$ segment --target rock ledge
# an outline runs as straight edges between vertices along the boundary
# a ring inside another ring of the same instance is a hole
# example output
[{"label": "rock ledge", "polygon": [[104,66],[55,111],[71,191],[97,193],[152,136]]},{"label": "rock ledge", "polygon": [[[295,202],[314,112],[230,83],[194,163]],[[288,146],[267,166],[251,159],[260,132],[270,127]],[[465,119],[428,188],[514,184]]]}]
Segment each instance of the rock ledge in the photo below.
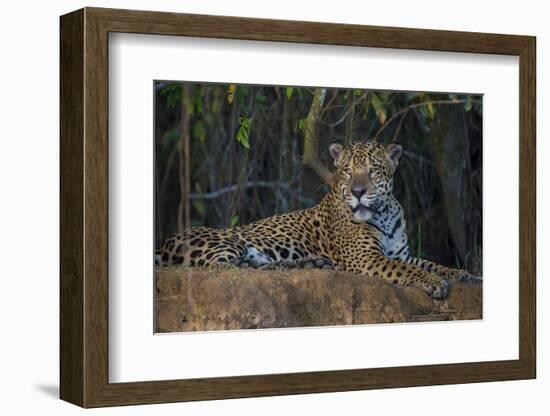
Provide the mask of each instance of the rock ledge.
[{"label": "rock ledge", "polygon": [[328,270],[306,269],[283,271],[265,271],[241,269],[229,270],[211,270],[184,268],[167,268],[156,271],[156,305],[155,332],[171,332],[297,327],[317,326],[452,320],[482,319],[482,284],[458,284],[451,286],[448,298],[443,301],[434,301],[422,291],[415,288],[394,286],[378,278]]}]

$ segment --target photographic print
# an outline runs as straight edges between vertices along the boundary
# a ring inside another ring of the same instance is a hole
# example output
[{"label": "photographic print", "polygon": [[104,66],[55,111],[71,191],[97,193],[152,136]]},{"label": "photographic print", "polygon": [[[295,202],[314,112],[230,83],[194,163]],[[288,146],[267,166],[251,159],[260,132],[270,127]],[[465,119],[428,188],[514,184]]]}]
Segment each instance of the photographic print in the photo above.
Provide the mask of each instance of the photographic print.
[{"label": "photographic print", "polygon": [[[536,37],[528,36],[250,18],[94,8],[85,7],[60,17],[60,392],[61,399],[85,408],[497,381],[536,378]],[[483,146],[497,150],[483,155]]]},{"label": "photographic print", "polygon": [[155,217],[154,283],[155,291],[155,333],[464,320],[482,319],[482,94],[328,88],[304,86],[278,86],[162,81],[154,81]]}]

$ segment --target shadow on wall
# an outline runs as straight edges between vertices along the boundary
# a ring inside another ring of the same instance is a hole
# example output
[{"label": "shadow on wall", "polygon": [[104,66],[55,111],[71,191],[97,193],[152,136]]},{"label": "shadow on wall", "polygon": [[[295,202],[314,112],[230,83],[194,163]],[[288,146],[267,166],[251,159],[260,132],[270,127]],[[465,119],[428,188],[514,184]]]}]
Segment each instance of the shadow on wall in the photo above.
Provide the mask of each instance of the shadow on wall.
[{"label": "shadow on wall", "polygon": [[38,384],[40,385],[35,385],[35,389],[40,392],[55,399],[59,399],[59,387],[58,385],[48,384]]}]

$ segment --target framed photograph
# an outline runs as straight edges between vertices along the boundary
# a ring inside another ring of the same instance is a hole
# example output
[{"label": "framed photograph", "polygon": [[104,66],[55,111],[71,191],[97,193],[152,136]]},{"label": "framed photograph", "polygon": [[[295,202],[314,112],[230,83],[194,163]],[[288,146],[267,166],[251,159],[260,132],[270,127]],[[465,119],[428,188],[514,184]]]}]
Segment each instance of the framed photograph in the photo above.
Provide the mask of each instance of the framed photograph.
[{"label": "framed photograph", "polygon": [[90,8],[86,8],[61,17],[61,399],[85,407],[91,407],[522,379],[536,377],[535,290],[535,37]]}]

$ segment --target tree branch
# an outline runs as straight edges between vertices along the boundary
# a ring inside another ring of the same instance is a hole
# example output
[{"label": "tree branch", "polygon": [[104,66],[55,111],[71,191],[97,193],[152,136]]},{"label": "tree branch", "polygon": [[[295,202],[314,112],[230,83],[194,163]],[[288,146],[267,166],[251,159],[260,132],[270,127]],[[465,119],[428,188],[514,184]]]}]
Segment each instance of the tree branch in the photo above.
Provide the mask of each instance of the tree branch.
[{"label": "tree branch", "polygon": [[[370,91],[365,91],[365,92],[346,109],[345,109],[340,117],[337,121],[330,123],[327,122],[322,119],[320,119],[321,123],[329,127],[335,127],[344,122],[349,113],[355,109],[355,107],[368,97],[368,92]],[[329,105],[326,106],[329,107]]]},{"label": "tree branch", "polygon": [[[376,142],[379,136],[385,128],[401,115],[405,117],[409,110],[420,107],[431,105],[449,105],[465,103],[468,101],[465,99],[456,99],[454,100],[438,100],[428,101],[420,103],[412,104],[401,110],[393,114],[378,130],[374,136],[372,140]],[[476,100],[472,100],[472,102],[477,102]]]},{"label": "tree branch", "polygon": [[332,185],[334,176],[327,167],[322,164],[318,157],[318,140],[316,134],[317,121],[319,120],[326,94],[326,89],[318,89],[315,90],[312,103],[304,124],[304,152],[302,162],[303,164],[312,168],[327,184]]},{"label": "tree branch", "polygon": [[268,182],[270,181],[248,181],[241,184],[237,184],[222,188],[215,191],[210,192],[206,193],[192,193],[189,195],[191,199],[215,199],[223,195],[234,192],[240,189],[243,189],[255,187],[264,187],[268,188],[290,190],[290,183],[286,182],[278,181]]}]

